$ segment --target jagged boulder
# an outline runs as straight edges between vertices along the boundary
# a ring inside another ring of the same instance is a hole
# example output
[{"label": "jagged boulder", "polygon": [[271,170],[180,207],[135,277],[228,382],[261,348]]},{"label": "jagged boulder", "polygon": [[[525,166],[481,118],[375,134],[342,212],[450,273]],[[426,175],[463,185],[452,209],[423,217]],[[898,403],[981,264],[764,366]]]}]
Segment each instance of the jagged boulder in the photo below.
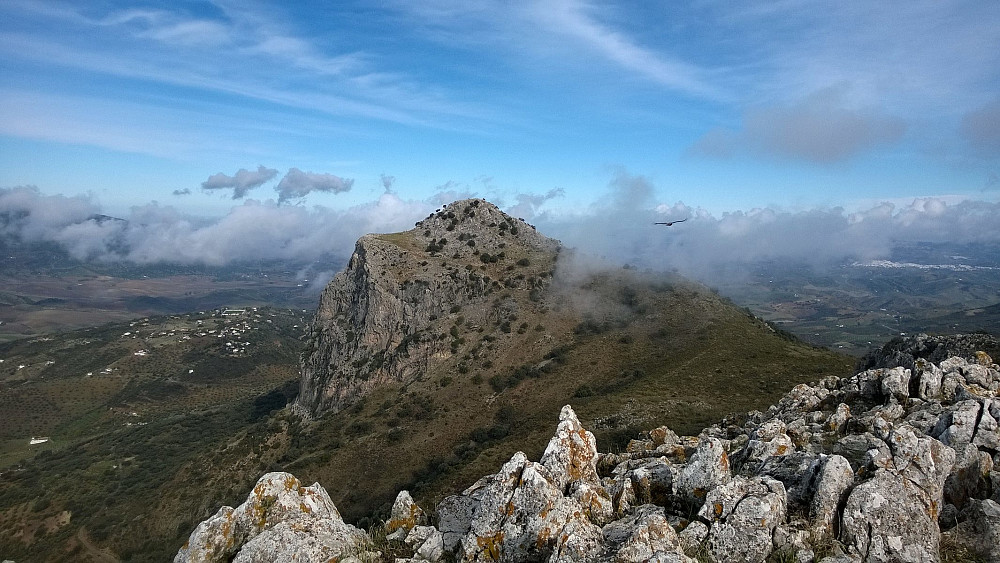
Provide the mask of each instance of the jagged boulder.
[{"label": "jagged boulder", "polygon": [[604,526],[602,533],[607,545],[611,561],[620,562],[631,562],[657,560],[664,561],[689,561],[688,557],[684,555],[678,536],[667,520],[663,508],[652,505],[643,505],[636,508],[632,515]]},{"label": "jagged boulder", "polygon": [[842,540],[866,561],[886,561],[915,562],[937,561],[939,557],[939,533],[936,519],[929,516],[926,496],[899,475],[883,469],[878,469],[872,478],[855,487],[848,498],[842,517]]},{"label": "jagged boulder", "polygon": [[414,558],[417,559],[431,562],[440,561],[444,556],[445,551],[443,541],[443,536],[439,530],[433,526],[417,525],[412,528],[406,536],[404,541],[414,552]]},{"label": "jagged boulder", "polygon": [[786,490],[781,482],[769,477],[746,477],[738,476],[710,491],[698,515],[703,520],[710,521],[707,542],[708,552],[713,561],[762,562],[772,551],[772,536],[776,527],[784,521],[786,516]]},{"label": "jagged boulder", "polygon": [[386,531],[389,535],[391,539],[399,539],[406,538],[410,531],[416,527],[427,524],[427,517],[423,510],[415,503],[408,491],[404,490],[399,492],[394,502],[390,513],[390,517],[385,525]]},{"label": "jagged boulder", "polygon": [[365,532],[345,523],[325,490],[318,484],[306,487],[288,473],[276,472],[267,474],[260,478],[246,501],[237,508],[223,507],[212,517],[198,525],[174,559],[175,563],[252,562],[291,560],[306,562],[324,562],[355,550],[358,544],[367,540]]},{"label": "jagged boulder", "polygon": [[838,512],[845,494],[853,484],[855,475],[853,470],[846,458],[837,455],[827,457],[818,476],[810,507],[809,515],[812,521],[812,532],[818,538],[834,537],[837,532],[837,526]]},{"label": "jagged boulder", "polygon": [[931,431],[931,435],[946,444],[956,448],[963,448],[972,441],[982,407],[980,403],[972,398],[956,403],[953,408],[940,417],[939,421]]},{"label": "jagged boulder", "polygon": [[585,483],[591,485],[600,485],[600,479],[597,472],[598,452],[594,435],[583,428],[571,406],[566,404],[561,410],[556,434],[552,437],[543,454],[540,463],[547,469],[554,480],[556,487],[566,492],[571,483]]},{"label": "jagged boulder", "polygon": [[491,479],[484,489],[466,535],[459,544],[462,561],[485,561],[502,559],[517,561],[549,557],[570,527],[580,537],[577,541],[600,541],[601,529],[589,521],[579,503],[570,497],[565,497],[556,480],[545,466],[530,461],[519,451]]},{"label": "jagged boulder", "polygon": [[722,441],[718,438],[710,437],[700,442],[697,449],[685,467],[680,470],[677,480],[676,489],[679,493],[698,504],[703,501],[708,492],[723,484],[728,483],[731,478],[728,454]]}]

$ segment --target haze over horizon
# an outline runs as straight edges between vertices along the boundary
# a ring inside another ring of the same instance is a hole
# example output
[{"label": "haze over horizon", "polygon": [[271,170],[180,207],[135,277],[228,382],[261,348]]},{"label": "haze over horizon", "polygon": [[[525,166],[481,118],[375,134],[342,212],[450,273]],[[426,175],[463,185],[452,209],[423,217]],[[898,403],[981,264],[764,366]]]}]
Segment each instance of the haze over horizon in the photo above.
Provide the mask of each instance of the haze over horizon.
[{"label": "haze over horizon", "polygon": [[[464,197],[483,197],[568,243],[641,265],[697,271],[713,261],[777,258],[809,259],[882,258],[899,241],[998,242],[1000,176],[1000,4],[978,2],[767,2],[743,7],[709,0],[650,6],[646,3],[534,2],[513,6],[495,2],[279,3],[182,2],[163,5],[111,2],[98,5],[14,0],[0,6],[6,26],[0,36],[0,213],[9,217],[3,233],[60,243],[78,258],[216,264],[254,258],[305,259],[324,253],[346,254],[364,232],[404,230],[443,203]],[[126,218],[128,225],[86,220],[95,213]],[[665,230],[650,223],[687,217],[692,221]]]}]

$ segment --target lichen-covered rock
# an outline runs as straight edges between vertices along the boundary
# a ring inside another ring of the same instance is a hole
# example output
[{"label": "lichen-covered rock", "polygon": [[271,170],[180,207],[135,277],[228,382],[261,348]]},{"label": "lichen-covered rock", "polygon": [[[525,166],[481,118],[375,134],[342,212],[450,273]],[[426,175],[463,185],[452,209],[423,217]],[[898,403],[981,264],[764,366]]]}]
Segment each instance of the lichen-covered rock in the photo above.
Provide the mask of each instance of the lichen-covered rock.
[{"label": "lichen-covered rock", "polygon": [[846,458],[838,455],[833,455],[826,458],[819,473],[809,513],[813,523],[812,530],[817,537],[834,537],[837,531],[835,526],[839,508],[846,492],[854,482],[854,472]]},{"label": "lichen-covered rock", "polygon": [[707,438],[700,442],[699,446],[687,464],[679,473],[675,488],[677,492],[699,503],[703,500],[708,492],[730,481],[731,477],[728,455],[722,442],[717,438]]},{"label": "lichen-covered rock", "polygon": [[920,361],[917,365],[918,389],[917,396],[924,400],[928,400],[940,397],[943,373],[937,365],[927,362]]},{"label": "lichen-covered rock", "polygon": [[408,533],[416,526],[427,525],[427,518],[425,513],[414,501],[408,491],[404,490],[399,492],[393,504],[390,514],[390,519],[385,523],[386,532],[390,535],[399,532],[401,537],[399,539],[405,538]]},{"label": "lichen-covered rock", "polygon": [[907,484],[915,486],[926,497],[923,502],[926,512],[931,519],[936,520],[937,510],[942,504],[944,484],[953,467],[956,457],[955,451],[936,440],[925,436],[918,436],[910,426],[903,424],[892,431],[886,442],[892,453],[892,462],[894,470],[905,479]]},{"label": "lichen-covered rock", "polygon": [[[584,429],[570,406],[563,407],[556,432],[538,464],[517,453],[495,474],[484,477],[460,494],[447,497],[436,507],[437,527],[427,526],[424,515],[405,491],[399,494],[387,527],[415,551],[407,563],[444,560],[521,562],[650,561],[784,561],[833,563],[869,561],[938,561],[942,529],[947,530],[948,549],[963,549],[987,560],[999,560],[1000,501],[1000,439],[998,435],[1000,376],[996,365],[980,355],[955,356],[953,350],[980,340],[961,338],[938,340],[924,335],[895,344],[855,377],[798,386],[768,410],[730,418],[694,436],[678,436],[663,426],[640,436],[627,453],[598,454],[593,436]],[[343,523],[322,487],[303,487],[288,474],[268,474],[240,508],[224,507],[195,530],[177,561],[354,561],[374,557],[363,532]]]},{"label": "lichen-covered rock", "polygon": [[542,456],[540,462],[549,472],[557,488],[565,492],[572,483],[581,482],[599,486],[600,480],[597,471],[598,452],[594,435],[583,428],[571,406],[567,405],[562,408],[556,433],[549,442]]},{"label": "lichen-covered rock", "polygon": [[444,553],[443,537],[440,531],[436,528],[432,526],[417,525],[410,530],[404,541],[410,548],[414,550],[414,557],[425,561],[434,562],[442,560]]},{"label": "lichen-covered rock", "polygon": [[825,456],[803,452],[795,452],[788,455],[776,455],[765,460],[754,473],[759,476],[767,476],[781,481],[785,488],[787,496],[787,506],[789,512],[807,512],[815,491],[819,473],[825,462]]},{"label": "lichen-covered rock", "polygon": [[786,491],[781,482],[768,477],[748,477],[737,476],[727,483],[709,491],[698,517],[711,523],[706,545],[713,561],[757,563],[765,560],[772,551],[772,535],[776,527],[784,521],[786,516]]},{"label": "lichen-covered rock", "polygon": [[175,563],[191,563],[237,561],[274,561],[294,554],[298,561],[327,561],[353,549],[368,538],[364,532],[345,523],[324,488],[317,483],[306,488],[293,476],[287,473],[277,472],[264,475],[257,483],[246,501],[237,508],[223,507],[212,517],[200,524],[191,534],[188,541],[175,557]]},{"label": "lichen-covered rock", "polygon": [[604,550],[604,539],[599,528],[583,520],[572,520],[562,528],[556,539],[552,552],[547,561],[551,563],[578,563],[596,560],[598,555]]},{"label": "lichen-covered rock", "polygon": [[900,367],[895,367],[883,374],[881,378],[881,389],[882,395],[887,397],[892,400],[903,403],[909,398],[909,385],[911,374],[910,370]]},{"label": "lichen-covered rock", "polygon": [[461,558],[465,561],[510,560],[514,561],[549,557],[558,544],[565,547],[565,542],[559,542],[568,527],[585,537],[600,537],[600,528],[589,521],[582,506],[572,498],[564,496],[556,481],[545,466],[528,461],[524,453],[518,452],[503,466],[486,487],[472,520],[468,534],[461,541]]},{"label": "lichen-covered rock", "polygon": [[437,505],[437,514],[438,518],[437,527],[442,535],[443,548],[450,552],[455,551],[461,541],[469,532],[474,514],[479,505],[478,499],[462,494],[464,495],[453,495],[445,498]]},{"label": "lichen-covered rock", "polygon": [[928,515],[929,501],[916,486],[911,485],[900,475],[881,469],[876,471],[872,478],[858,485],[851,491],[842,515],[842,528],[841,539],[866,561],[926,562],[939,560],[939,534],[936,519]]},{"label": "lichen-covered rock", "polygon": [[983,406],[973,398],[956,403],[953,409],[943,414],[931,432],[931,435],[947,445],[957,448],[963,448],[972,441],[977,421]]},{"label": "lichen-covered rock", "polygon": [[647,461],[627,474],[635,498],[633,502],[637,504],[655,504],[664,506],[673,494],[674,468],[663,458],[655,458]]},{"label": "lichen-covered rock", "polygon": [[833,432],[839,432],[851,417],[850,407],[844,403],[839,403],[837,407],[827,420],[826,425],[826,430]]},{"label": "lichen-covered rock", "polygon": [[677,434],[666,426],[662,426],[649,431],[650,438],[653,443],[654,447],[667,446],[671,446],[676,444],[679,442],[679,438]]},{"label": "lichen-covered rock", "polygon": [[678,537],[680,545],[685,553],[690,554],[695,554],[701,551],[703,544],[708,537],[709,529],[705,523],[698,521],[693,521],[687,525],[684,529],[679,532]]},{"label": "lichen-covered rock", "polygon": [[615,516],[615,510],[613,500],[605,488],[601,486],[580,481],[570,485],[569,496],[579,503],[585,516],[596,525],[601,526],[613,520]]},{"label": "lichen-covered rock", "polygon": [[962,509],[969,499],[983,499],[989,495],[991,488],[989,474],[993,467],[992,460],[986,452],[981,452],[974,444],[969,444],[958,453],[954,466],[945,483],[944,494],[945,502],[952,504],[958,509]]},{"label": "lichen-covered rock", "polygon": [[996,399],[985,399],[982,404],[982,408],[980,412],[980,417],[977,423],[971,443],[976,446],[983,449],[993,451],[1000,451],[1000,420],[1000,402]]},{"label": "lichen-covered rock", "polygon": [[671,554],[686,561],[677,534],[666,519],[663,508],[651,505],[638,506],[632,515],[607,525],[601,531],[612,555],[611,560],[617,562],[627,562],[650,561],[657,554]]}]

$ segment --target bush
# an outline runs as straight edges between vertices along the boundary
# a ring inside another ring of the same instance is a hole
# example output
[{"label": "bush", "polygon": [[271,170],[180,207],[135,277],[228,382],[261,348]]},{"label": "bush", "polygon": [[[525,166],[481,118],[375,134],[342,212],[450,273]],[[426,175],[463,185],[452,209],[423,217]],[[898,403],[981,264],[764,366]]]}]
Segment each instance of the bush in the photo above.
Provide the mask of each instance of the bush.
[{"label": "bush", "polygon": [[497,392],[503,391],[505,389],[510,386],[511,382],[509,378],[506,375],[496,374],[489,379],[489,383],[492,389]]}]

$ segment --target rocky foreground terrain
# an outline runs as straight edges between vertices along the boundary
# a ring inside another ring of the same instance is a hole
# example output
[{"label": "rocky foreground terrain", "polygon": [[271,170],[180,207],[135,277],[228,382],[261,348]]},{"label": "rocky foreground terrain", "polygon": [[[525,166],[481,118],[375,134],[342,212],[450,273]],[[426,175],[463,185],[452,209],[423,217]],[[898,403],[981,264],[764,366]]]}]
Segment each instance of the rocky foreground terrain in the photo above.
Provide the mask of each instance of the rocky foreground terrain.
[{"label": "rocky foreground terrain", "polygon": [[917,337],[894,344],[868,360],[872,367],[847,378],[830,377],[811,385],[798,385],[768,410],[728,418],[694,436],[678,436],[667,427],[654,428],[631,442],[625,452],[598,453],[594,436],[582,426],[570,405],[562,408],[557,429],[538,463],[518,452],[495,473],[439,503],[428,515],[403,491],[399,493],[388,523],[365,532],[344,522],[322,485],[304,486],[290,473],[266,473],[239,508],[224,507],[196,528],[174,562],[231,561],[489,561],[823,561],[1000,561],[1000,471],[993,468],[1000,459],[1000,368],[987,353],[977,351],[977,337]]}]

